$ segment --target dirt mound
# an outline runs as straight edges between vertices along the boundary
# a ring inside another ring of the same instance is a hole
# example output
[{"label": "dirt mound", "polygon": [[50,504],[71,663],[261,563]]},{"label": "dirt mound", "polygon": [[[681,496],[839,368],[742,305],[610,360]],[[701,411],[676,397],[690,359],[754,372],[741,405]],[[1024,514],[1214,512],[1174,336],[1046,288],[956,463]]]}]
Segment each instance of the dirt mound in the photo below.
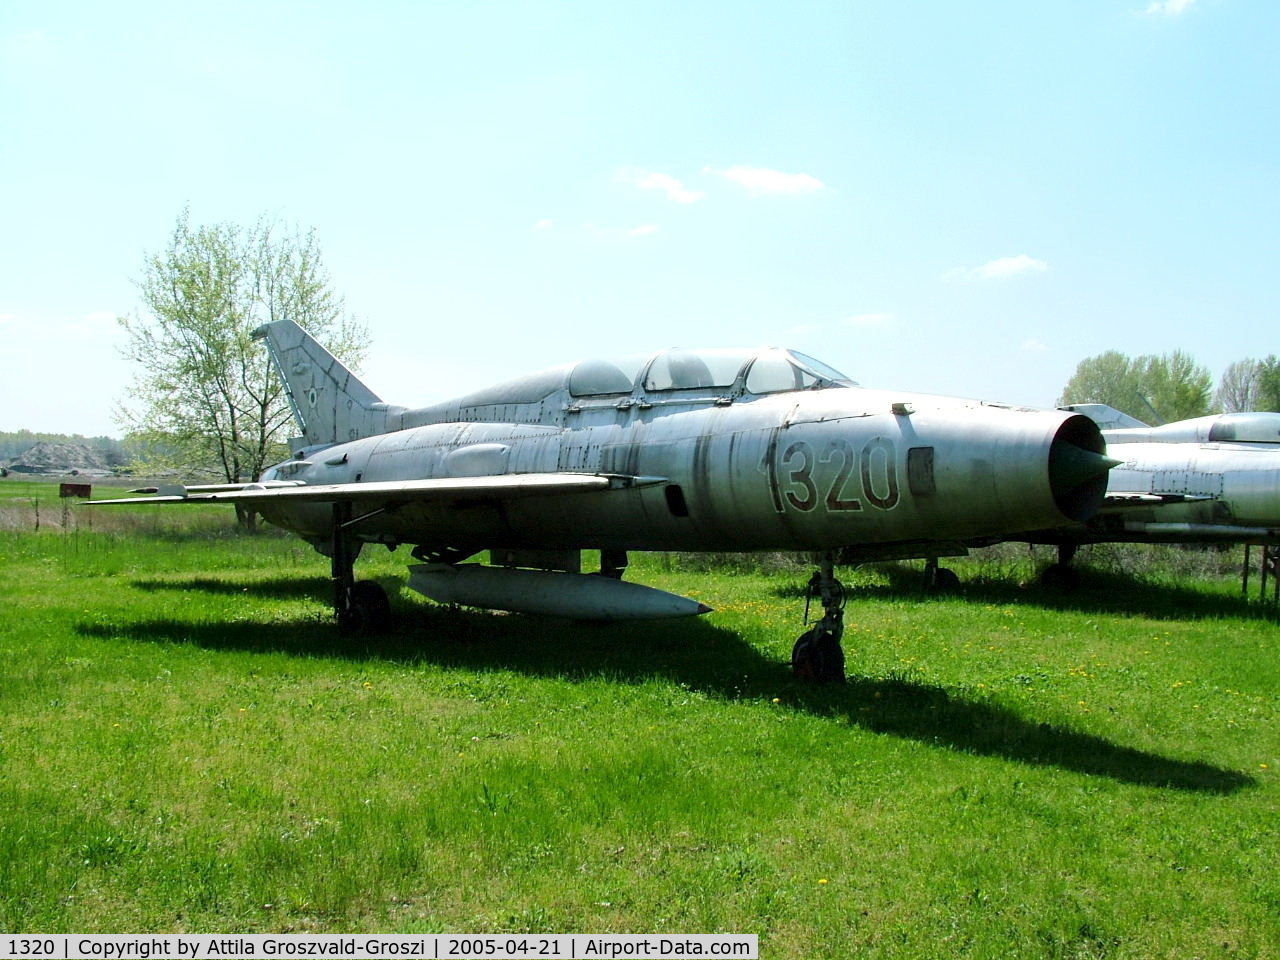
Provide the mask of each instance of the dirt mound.
[{"label": "dirt mound", "polygon": [[11,472],[61,476],[66,475],[109,476],[112,472],[111,466],[97,452],[85,445],[54,442],[41,442],[34,445],[17,457],[1,464]]}]

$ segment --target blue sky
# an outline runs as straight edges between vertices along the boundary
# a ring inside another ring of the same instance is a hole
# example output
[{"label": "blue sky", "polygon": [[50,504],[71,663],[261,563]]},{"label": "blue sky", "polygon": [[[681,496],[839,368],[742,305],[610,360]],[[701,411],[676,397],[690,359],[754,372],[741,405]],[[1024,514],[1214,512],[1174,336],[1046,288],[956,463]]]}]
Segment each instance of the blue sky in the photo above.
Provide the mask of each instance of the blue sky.
[{"label": "blue sky", "polygon": [[262,215],[316,229],[335,286],[374,337],[364,379],[388,401],[417,405],[569,359],[678,345],[788,344],[820,357],[865,384],[1051,405],[1081,358],[1111,348],[1133,354],[1188,350],[1217,377],[1230,361],[1276,352],[1280,202],[1280,4],[1263,0],[1083,0],[1079,2],[615,3],[86,3],[5,1],[0,14],[0,427],[117,434],[110,410],[131,382],[114,317],[139,309],[135,285],[146,253],[161,248],[184,206],[194,222],[252,222]]}]

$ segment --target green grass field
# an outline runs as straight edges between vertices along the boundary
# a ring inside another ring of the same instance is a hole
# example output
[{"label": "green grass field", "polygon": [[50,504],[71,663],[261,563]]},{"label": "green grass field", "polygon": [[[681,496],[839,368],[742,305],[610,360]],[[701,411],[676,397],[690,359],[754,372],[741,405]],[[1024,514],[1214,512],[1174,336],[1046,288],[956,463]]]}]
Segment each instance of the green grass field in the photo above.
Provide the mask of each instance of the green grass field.
[{"label": "green grass field", "polygon": [[[1243,600],[1232,577],[1092,572],[1072,595],[1026,585],[1035,571],[1017,552],[953,564],[966,584],[955,597],[926,596],[907,566],[857,571],[846,617],[850,682],[835,689],[797,686],[785,661],[801,626],[803,570],[704,569],[689,558],[636,557],[628,578],[699,597],[718,611],[696,621],[604,627],[440,607],[401,589],[407,555],[370,549],[357,567],[393,592],[395,629],[380,640],[341,639],[329,621],[327,563],[302,542],[281,535],[237,536],[220,508],[74,513],[64,530],[54,487],[0,484],[0,930],[11,932],[273,931],[758,932],[762,957],[1270,957],[1280,955],[1280,887],[1275,846],[1280,799],[1280,633],[1269,609]],[[42,498],[42,529],[33,531],[34,503],[13,497]]]}]

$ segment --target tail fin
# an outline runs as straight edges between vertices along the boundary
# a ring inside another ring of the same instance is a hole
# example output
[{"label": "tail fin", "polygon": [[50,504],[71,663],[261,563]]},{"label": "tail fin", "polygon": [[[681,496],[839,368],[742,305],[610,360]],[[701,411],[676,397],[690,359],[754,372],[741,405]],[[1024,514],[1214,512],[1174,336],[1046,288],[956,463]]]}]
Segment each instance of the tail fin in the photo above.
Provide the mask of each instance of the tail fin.
[{"label": "tail fin", "polygon": [[291,449],[296,451],[301,446],[331,445],[381,433],[393,428],[389,420],[404,409],[387,405],[339,361],[297,324],[289,320],[280,320],[259,327],[251,333],[254,339],[265,340],[270,356],[282,380],[296,421],[303,436],[289,440]]}]

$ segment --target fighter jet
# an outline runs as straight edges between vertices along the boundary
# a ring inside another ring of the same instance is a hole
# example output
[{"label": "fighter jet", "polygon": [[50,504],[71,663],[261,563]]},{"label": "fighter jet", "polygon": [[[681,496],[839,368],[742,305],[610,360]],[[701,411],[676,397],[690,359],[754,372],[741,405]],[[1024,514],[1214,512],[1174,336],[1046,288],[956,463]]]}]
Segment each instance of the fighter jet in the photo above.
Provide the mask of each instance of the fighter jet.
[{"label": "fighter jet", "polygon": [[[1110,460],[1095,422],[1079,413],[1025,409],[972,400],[865,389],[822,362],[788,349],[669,349],[649,355],[577,362],[476,391],[456,400],[418,409],[388,405],[295,323],[283,319],[257,329],[286,385],[300,434],[290,442],[291,458],[270,468],[255,483],[150,488],[152,504],[240,503],[307,540],[331,560],[334,612],[344,630],[374,629],[389,618],[388,599],[379,584],[354,579],[353,564],[364,544],[412,547],[408,587],[443,602],[593,620],[679,616],[709,612],[699,602],[623,580],[629,551],[812,551],[818,566],[810,587],[824,614],[795,644],[792,660],[797,675],[816,680],[843,679],[843,589],[833,573],[838,555],[843,562],[938,556],[975,537],[999,537],[1087,521],[1102,502]],[[581,572],[581,551],[599,550],[599,572]],[[488,563],[464,562],[488,550]],[[136,498],[97,503],[144,503]]]},{"label": "fighter jet", "polygon": [[1280,413],[1252,412],[1206,416],[1153,427],[1104,404],[1076,404],[1063,409],[1087,415],[1101,426],[1109,454],[1121,462],[1109,474],[1106,500],[1097,513],[1086,521],[1024,539],[1059,545],[1059,563],[1047,571],[1051,580],[1060,579],[1080,544],[1104,542],[1280,544]]}]

